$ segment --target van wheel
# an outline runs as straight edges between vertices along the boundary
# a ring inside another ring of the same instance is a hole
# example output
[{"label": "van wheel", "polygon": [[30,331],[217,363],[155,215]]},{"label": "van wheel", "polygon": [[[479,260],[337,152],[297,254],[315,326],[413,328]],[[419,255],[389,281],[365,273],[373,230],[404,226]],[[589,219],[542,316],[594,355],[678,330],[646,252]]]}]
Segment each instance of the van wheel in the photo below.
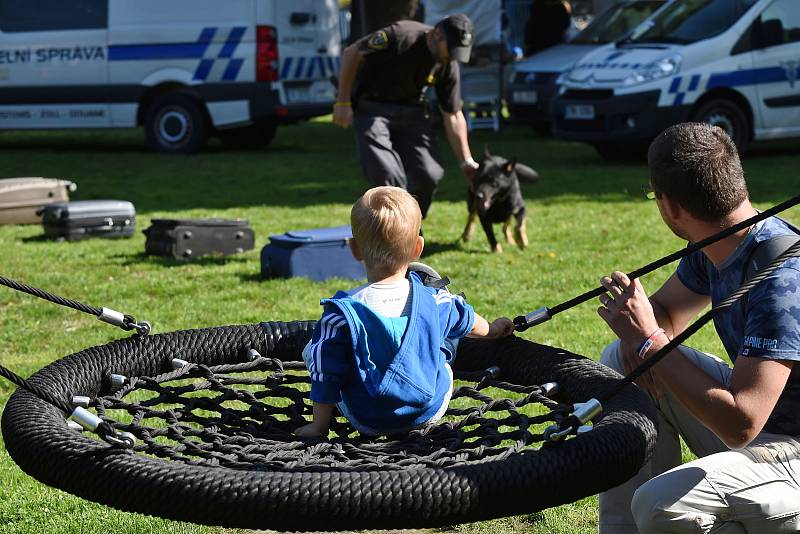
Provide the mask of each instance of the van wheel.
[{"label": "van wheel", "polygon": [[204,147],[207,141],[210,128],[209,123],[202,105],[196,100],[188,95],[177,93],[171,93],[158,98],[147,111],[145,119],[145,135],[148,143],[153,150],[166,153],[181,153],[186,154],[196,152]]},{"label": "van wheel", "polygon": [[749,125],[746,115],[737,104],[730,100],[720,98],[716,98],[703,103],[696,111],[693,115],[693,120],[700,122],[704,122],[721,128],[731,137],[740,153],[744,152],[750,138]]},{"label": "van wheel", "polygon": [[277,124],[272,122],[264,121],[248,126],[222,130],[218,132],[220,139],[226,147],[237,149],[262,149],[269,145],[273,140],[276,134]]}]

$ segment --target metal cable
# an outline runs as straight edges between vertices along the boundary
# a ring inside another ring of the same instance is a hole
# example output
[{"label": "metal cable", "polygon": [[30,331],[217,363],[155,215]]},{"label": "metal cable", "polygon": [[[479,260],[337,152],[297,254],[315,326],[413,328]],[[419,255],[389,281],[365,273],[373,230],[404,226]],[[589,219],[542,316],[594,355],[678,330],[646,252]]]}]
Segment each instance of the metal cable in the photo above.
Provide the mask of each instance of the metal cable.
[{"label": "metal cable", "polygon": [[[800,194],[786,201],[700,241],[689,245],[683,249],[646,265],[629,273],[628,277],[632,280],[638,278],[672,262],[727,237],[756,223],[783,211],[800,203]],[[551,318],[556,314],[599,296],[607,290],[601,286],[552,307],[532,312],[529,316],[537,315],[535,320],[531,321],[525,316],[519,316],[514,319],[516,331],[524,331]]]},{"label": "metal cable", "polygon": [[599,398],[601,403],[612,397],[627,384],[633,382],[646,372],[673,350],[715,317],[722,311],[730,307],[750,291],[754,287],[769,276],[781,266],[783,262],[791,257],[800,255],[800,240],[779,256],[717,305],[687,327],[684,331],[677,335],[666,345],[625,377],[622,381]]},{"label": "metal cable", "polygon": [[43,299],[64,306],[69,307],[82,312],[97,316],[101,315],[101,309],[55,295],[46,291],[26,285],[4,277],[0,277],[0,284],[4,285],[8,287]]}]

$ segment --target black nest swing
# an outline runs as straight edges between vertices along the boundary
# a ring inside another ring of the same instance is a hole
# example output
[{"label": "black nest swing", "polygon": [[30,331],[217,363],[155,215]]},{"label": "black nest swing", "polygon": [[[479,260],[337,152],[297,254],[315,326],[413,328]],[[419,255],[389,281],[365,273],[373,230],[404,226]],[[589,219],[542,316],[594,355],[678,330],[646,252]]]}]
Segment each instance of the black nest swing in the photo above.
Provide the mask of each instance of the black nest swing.
[{"label": "black nest swing", "polygon": [[[302,415],[302,400],[274,407],[269,399],[308,397],[293,387],[308,378],[289,369],[312,333],[313,322],[270,323],[211,328],[129,338],[85,350],[51,364],[30,378],[29,383],[60,398],[87,396],[100,416],[119,409],[133,414],[130,423],[113,425],[137,435],[135,449],[117,448],[68,427],[63,411],[21,388],[10,399],[3,414],[2,429],[8,451],[21,469],[45,484],[118,509],[197,523],[232,527],[307,530],[432,527],[527,513],[581,499],[629,479],[649,457],[656,437],[655,417],[644,394],[630,384],[606,404],[591,431],[537,448],[530,445],[543,438],[534,425],[558,419],[559,406],[586,401],[607,391],[621,380],[616,373],[582,356],[517,338],[494,341],[461,341],[454,372],[480,381],[478,386],[458,388],[454,396],[472,399],[474,408],[457,408],[454,400],[445,421],[423,431],[372,440],[360,437],[341,419],[330,442],[301,441],[290,434]],[[519,407],[526,403],[548,400],[539,384],[558,382],[559,390],[548,414],[528,417]],[[517,394],[517,400],[491,398],[484,393],[492,387]],[[192,396],[199,388],[189,382],[193,376],[215,393],[211,396]],[[110,378],[114,373],[132,378],[116,392]],[[148,393],[136,404],[124,400],[138,386]],[[240,377],[246,371],[260,371],[263,380],[253,382]],[[224,407],[224,402],[249,401],[248,408]],[[163,418],[165,425],[148,427],[151,418]],[[484,370],[499,367],[499,379]],[[175,357],[191,364],[174,366]]]},{"label": "black nest swing", "polygon": [[[311,336],[314,322],[273,322],[134,336],[73,354],[42,369],[26,381],[0,366],[0,374],[21,386],[10,399],[3,414],[2,429],[8,453],[24,471],[45,484],[118,509],[197,523],[256,529],[315,530],[434,527],[539,511],[609,489],[631,478],[651,455],[656,439],[654,412],[648,398],[631,383],[723,310],[729,308],[789,258],[800,254],[800,239],[624,378],[601,364],[570,352],[514,337],[491,341],[461,340],[454,366],[456,378],[478,384],[457,386],[444,421],[403,435],[371,439],[360,436],[341,418],[332,427],[335,437],[325,441],[298,440],[291,432],[311,413],[306,391],[309,380],[300,361],[301,350]],[[634,279],[800,202],[799,196],[628,274]],[[147,333],[149,326],[119,313],[63,299],[0,277],[1,284],[86,312],[125,329]],[[605,292],[602,286],[556,306],[515,318],[517,330],[524,330]],[[78,433],[64,417],[80,413],[79,420],[106,441]],[[527,405],[543,404],[543,413],[535,416]]]}]

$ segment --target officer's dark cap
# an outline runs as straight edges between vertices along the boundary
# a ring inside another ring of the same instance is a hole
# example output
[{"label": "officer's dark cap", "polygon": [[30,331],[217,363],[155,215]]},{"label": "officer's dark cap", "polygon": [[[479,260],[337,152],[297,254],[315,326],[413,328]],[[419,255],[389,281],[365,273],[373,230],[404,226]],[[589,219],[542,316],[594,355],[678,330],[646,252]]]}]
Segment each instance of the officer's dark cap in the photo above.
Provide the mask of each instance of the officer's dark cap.
[{"label": "officer's dark cap", "polygon": [[451,58],[466,64],[469,60],[474,39],[474,26],[470,19],[464,14],[455,14],[447,17],[438,23],[436,27],[441,29],[444,33],[447,41],[448,48]]}]

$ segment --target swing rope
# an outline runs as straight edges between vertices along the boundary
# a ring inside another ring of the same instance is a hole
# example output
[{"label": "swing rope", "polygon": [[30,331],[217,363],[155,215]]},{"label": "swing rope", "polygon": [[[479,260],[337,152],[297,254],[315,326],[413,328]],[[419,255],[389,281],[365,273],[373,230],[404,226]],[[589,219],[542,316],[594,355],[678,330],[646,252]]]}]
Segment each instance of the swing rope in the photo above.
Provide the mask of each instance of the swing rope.
[{"label": "swing rope", "polygon": [[691,324],[684,331],[677,335],[667,344],[640,365],[599,399],[602,402],[612,397],[628,383],[632,383],[651,368],[663,358],[725,309],[729,308],[747,294],[750,290],[777,270],[787,259],[800,255],[800,241],[798,241],[765,267],[749,280],[743,284],[722,301]]},{"label": "swing rope", "polygon": [[142,335],[146,335],[151,331],[151,326],[148,322],[144,321],[140,323],[132,316],[127,314],[123,314],[109,308],[99,308],[85,304],[81,302],[64,298],[54,294],[16,281],[5,277],[0,277],[0,284],[15,290],[26,293],[59,305],[71,308],[75,310],[95,316],[100,320],[121,328],[126,331],[130,331],[135,329],[138,334]]},{"label": "swing rope", "polygon": [[627,385],[635,381],[721,312],[729,308],[748,293],[753,288],[777,270],[787,259],[800,255],[800,241],[798,241],[722,301],[695,321],[663,347],[646,360],[607,391],[582,405],[576,405],[574,412],[569,416],[546,430],[545,437],[552,441],[556,441],[566,436],[577,432],[579,428],[600,413],[603,404],[616,395]]},{"label": "swing rope", "polygon": [[[632,280],[640,277],[668,264],[729,236],[754,224],[794,206],[800,203],[800,194],[790,199],[726,229],[644,266],[629,273],[628,278]],[[604,287],[600,286],[550,308],[546,307],[540,308],[522,316],[517,316],[514,321],[516,331],[521,332],[551,319],[554,315],[597,297],[606,292]]]}]

